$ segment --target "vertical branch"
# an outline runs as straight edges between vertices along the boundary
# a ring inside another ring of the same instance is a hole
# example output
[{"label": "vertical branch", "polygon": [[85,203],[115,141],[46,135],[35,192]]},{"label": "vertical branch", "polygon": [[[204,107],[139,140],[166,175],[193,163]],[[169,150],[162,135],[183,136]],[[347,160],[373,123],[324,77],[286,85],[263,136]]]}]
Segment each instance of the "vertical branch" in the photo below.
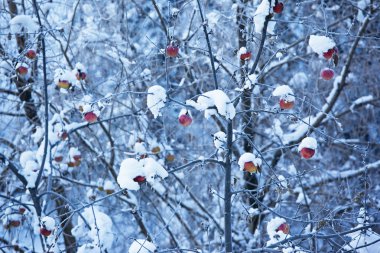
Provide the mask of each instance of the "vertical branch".
[{"label": "vertical branch", "polygon": [[45,101],[44,99],[44,104],[45,108],[44,115],[45,116],[44,123],[45,130],[44,137],[45,140],[44,145],[44,153],[39,172],[35,183],[36,187],[37,188],[41,179],[44,166],[47,155],[48,143],[49,142],[48,135],[48,110],[49,106],[48,99],[47,76],[46,64],[46,49],[45,40],[43,32],[43,27],[41,19],[39,14],[38,7],[36,0],[33,0],[33,4],[38,20],[40,28],[40,34],[39,34],[42,46],[42,50],[43,70],[43,75],[44,93]]},{"label": "vertical branch", "polygon": [[207,25],[205,22],[205,21],[199,0],[197,0],[198,5],[200,13],[202,24],[203,30],[205,35],[208,48],[209,55],[211,63],[211,67],[212,67],[215,89],[218,89],[218,84],[216,74],[214,59],[213,55],[209,38],[207,29]]},{"label": "vertical branch", "polygon": [[231,205],[231,173],[232,165],[231,167],[232,147],[232,137],[233,133],[232,122],[231,120],[228,121],[227,132],[227,152],[225,166],[225,191],[224,196],[225,200],[224,205],[224,209],[225,231],[225,252],[228,253],[232,252],[232,228]]}]

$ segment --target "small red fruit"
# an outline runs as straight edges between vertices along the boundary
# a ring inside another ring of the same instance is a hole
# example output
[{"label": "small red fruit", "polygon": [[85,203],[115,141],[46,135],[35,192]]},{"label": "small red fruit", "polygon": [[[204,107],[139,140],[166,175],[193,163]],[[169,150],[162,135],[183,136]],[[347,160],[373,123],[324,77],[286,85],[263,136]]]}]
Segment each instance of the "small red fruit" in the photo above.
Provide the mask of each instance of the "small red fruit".
[{"label": "small red fruit", "polygon": [[158,154],[161,150],[159,146],[155,146],[157,147],[152,148],[151,152],[154,154]]},{"label": "small red fruit", "polygon": [[24,76],[28,73],[28,68],[24,66],[19,66],[16,70],[19,75]]},{"label": "small red fruit", "polygon": [[177,57],[179,52],[179,47],[173,42],[171,42],[166,48],[166,55],[170,57]]},{"label": "small red fruit", "polygon": [[167,162],[173,162],[175,160],[175,156],[172,154],[168,154],[166,157]]},{"label": "small red fruit", "polygon": [[60,88],[65,89],[69,89],[71,85],[67,80],[59,80],[58,84],[56,85]]},{"label": "small red fruit", "polygon": [[77,161],[81,160],[81,155],[74,155],[73,158],[76,162]]},{"label": "small red fruit", "polygon": [[11,220],[9,223],[10,226],[13,227],[19,227],[21,223],[21,221],[17,220]]},{"label": "small red fruit", "polygon": [[59,155],[60,156],[55,156],[54,159],[55,162],[59,163],[63,161],[63,156]]},{"label": "small red fruit", "polygon": [[294,101],[288,101],[284,99],[280,99],[279,105],[280,103],[280,108],[284,110],[291,109],[294,107]]},{"label": "small red fruit", "polygon": [[36,58],[36,54],[35,50],[31,49],[30,49],[26,52],[25,56],[30,59],[32,60]]},{"label": "small red fruit", "polygon": [[85,80],[86,78],[86,73],[78,71],[78,73],[76,75],[77,80]]},{"label": "small red fruit", "polygon": [[81,161],[79,160],[75,161],[71,161],[67,163],[68,167],[76,167],[80,165],[81,163]]},{"label": "small red fruit", "polygon": [[138,176],[134,178],[133,181],[140,183],[144,182],[146,179],[144,176]]},{"label": "small red fruit", "polygon": [[26,208],[24,207],[19,207],[19,212],[20,214],[24,214],[26,210]]},{"label": "small red fruit", "polygon": [[286,223],[281,224],[275,231],[277,231],[275,232],[281,231],[285,234],[289,234],[290,230],[290,226]]},{"label": "small red fruit", "polygon": [[84,118],[87,122],[92,123],[96,121],[97,121],[97,115],[93,112],[89,111],[91,112],[88,112],[84,114]]},{"label": "small red fruit", "polygon": [[187,112],[186,114],[182,114],[178,119],[179,123],[183,126],[187,127],[188,126],[192,123],[192,119],[190,115]]},{"label": "small red fruit", "polygon": [[66,140],[68,138],[68,134],[67,131],[60,131],[62,132],[58,132],[58,134],[57,134],[60,139],[62,140]]},{"label": "small red fruit", "polygon": [[303,158],[308,159],[309,159],[314,156],[315,152],[315,150],[313,149],[304,147],[304,148],[301,149],[300,153]]},{"label": "small red fruit", "polygon": [[328,50],[329,51],[323,53],[323,57],[328,60],[332,58],[334,54],[338,53],[337,52],[337,49],[336,48],[332,48]]},{"label": "small red fruit", "polygon": [[252,162],[245,162],[244,165],[244,170],[250,173],[253,173],[260,172],[260,170],[259,166],[257,166]]},{"label": "small red fruit", "polygon": [[251,52],[247,52],[242,54],[241,53],[240,58],[241,60],[246,61],[250,60],[252,56],[252,53]]},{"label": "small red fruit", "polygon": [[273,13],[274,12],[278,14],[280,14],[283,10],[284,6],[282,2],[278,2],[274,5],[273,9]]},{"label": "small red fruit", "polygon": [[326,68],[322,70],[320,74],[321,77],[325,80],[331,80],[334,76],[334,71],[332,69]]},{"label": "small red fruit", "polygon": [[41,229],[40,227],[40,232],[43,236],[47,237],[51,235],[52,231],[48,230],[47,229],[42,227]]}]

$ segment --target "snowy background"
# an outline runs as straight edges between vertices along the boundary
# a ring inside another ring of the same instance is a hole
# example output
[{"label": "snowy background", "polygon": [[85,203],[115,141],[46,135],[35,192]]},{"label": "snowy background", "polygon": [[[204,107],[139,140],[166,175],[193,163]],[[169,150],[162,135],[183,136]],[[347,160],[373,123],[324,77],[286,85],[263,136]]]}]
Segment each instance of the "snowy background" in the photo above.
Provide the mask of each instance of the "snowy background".
[{"label": "snowy background", "polygon": [[102,1],[98,0],[34,1],[7,0],[1,2],[0,21],[0,252],[19,252],[145,253],[154,252],[347,252],[380,253],[380,108],[379,1],[362,0],[312,1],[238,0],[234,1],[178,0],[122,0]]}]

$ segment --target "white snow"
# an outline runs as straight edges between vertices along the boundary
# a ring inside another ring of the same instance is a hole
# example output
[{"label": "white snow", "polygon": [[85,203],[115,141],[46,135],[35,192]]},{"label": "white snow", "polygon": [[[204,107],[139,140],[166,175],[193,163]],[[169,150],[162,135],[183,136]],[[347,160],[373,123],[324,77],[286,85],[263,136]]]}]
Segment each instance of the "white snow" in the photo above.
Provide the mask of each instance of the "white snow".
[{"label": "white snow", "polygon": [[286,100],[288,102],[294,102],[295,100],[294,94],[292,89],[287,85],[281,85],[277,87],[276,88],[272,93],[273,96],[277,96],[281,98],[282,99]]},{"label": "white snow", "polygon": [[285,239],[288,235],[284,233],[280,230],[276,230],[280,227],[279,226],[286,223],[286,220],[282,218],[278,217],[275,217],[268,222],[267,227],[267,232],[270,238],[270,239],[267,243],[268,247],[270,245],[278,242]]},{"label": "white snow", "polygon": [[192,119],[192,116],[191,111],[185,108],[181,109],[178,115],[179,118],[181,115],[186,115],[186,114],[190,116]]},{"label": "white snow", "polygon": [[98,206],[94,206],[85,209],[82,213],[82,215],[88,223],[90,227],[90,229],[86,226],[84,222],[80,216],[78,216],[78,222],[76,226],[72,230],[72,234],[78,239],[89,238],[92,242],[82,246],[81,252],[92,252],[86,249],[96,248],[99,250],[93,251],[98,253],[100,248],[102,249],[102,253],[106,249],[111,250],[114,237],[113,224],[111,218],[106,214],[98,210]]},{"label": "white snow", "polygon": [[133,148],[135,153],[138,155],[146,154],[147,152],[147,151],[143,142],[137,142],[135,143]]},{"label": "white snow", "polygon": [[22,167],[21,173],[25,178],[27,181],[27,185],[26,187],[30,188],[34,188],[35,186],[35,182],[37,178],[39,169],[40,169],[40,166],[36,159],[36,153],[31,151],[24,151],[20,156],[20,164]]},{"label": "white snow", "polygon": [[[265,18],[268,15],[273,12],[271,6],[270,8],[270,4],[269,0],[263,0],[259,6],[257,8],[254,14],[254,20],[255,28],[255,32],[261,34],[264,26]],[[276,23],[273,21],[269,21],[267,29],[267,31],[269,34],[273,34],[274,32],[274,28]]]},{"label": "white snow", "polygon": [[303,147],[304,148],[309,148],[315,150],[317,149],[317,142],[315,138],[311,137],[308,137],[304,138],[301,142],[298,147],[298,151],[301,151]]},{"label": "white snow", "polygon": [[213,90],[202,94],[198,97],[197,102],[191,100],[187,100],[185,104],[192,106],[196,109],[200,111],[205,111],[205,117],[209,119],[209,116],[214,114],[215,109],[211,107],[216,107],[218,113],[223,116],[227,119],[234,119],[236,112],[234,107],[228,96],[224,92],[220,90]]},{"label": "white snow", "polygon": [[166,178],[168,175],[167,171],[156,161],[152,158],[148,157],[143,159],[137,160],[133,158],[128,158],[122,161],[117,179],[117,181],[121,188],[125,188],[131,190],[139,190],[140,188],[139,183],[132,180],[138,176],[144,176],[149,183],[154,184],[156,175],[162,178]]},{"label": "white snow", "polygon": [[[380,244],[380,235],[375,232],[370,228],[363,230],[358,230],[349,234],[346,235],[350,237],[353,240],[346,245],[344,247],[345,250],[355,250],[355,252],[360,253],[377,253],[379,252]],[[365,218],[366,213],[364,208],[360,208],[357,220],[359,224],[353,229],[357,229],[362,227],[366,225],[368,225]],[[370,246],[365,246],[368,245]]]},{"label": "white snow", "polygon": [[12,33],[24,33],[22,32],[32,33],[36,32],[39,28],[39,27],[36,22],[31,16],[25,15],[18,15],[11,19],[10,23],[10,28]]},{"label": "white snow", "polygon": [[156,246],[152,243],[144,239],[138,239],[134,240],[130,247],[128,251],[128,253],[152,253],[156,250]]},{"label": "white snow", "polygon": [[36,156],[35,152],[31,151],[25,151],[21,153],[20,157],[19,161],[20,159],[20,165],[24,168],[26,165],[27,161],[32,160],[36,160]]},{"label": "white snow", "polygon": [[215,147],[219,150],[220,149],[225,149],[227,138],[225,133],[221,131],[218,132],[213,135],[214,139],[214,143]]},{"label": "white snow", "polygon": [[352,103],[352,104],[350,107],[351,112],[354,108],[356,106],[361,104],[366,103],[374,99],[375,98],[371,95],[367,95],[369,96],[364,96],[357,99],[353,102]]},{"label": "white snow", "polygon": [[115,190],[116,187],[115,186],[113,182],[109,180],[105,180],[105,181],[103,186],[104,190],[111,190],[111,191]]},{"label": "white snow", "polygon": [[309,45],[312,50],[320,56],[323,56],[323,53],[328,51],[330,49],[334,48],[336,44],[335,43],[331,38],[325,36],[311,35],[309,41]]},{"label": "white snow", "polygon": [[55,228],[55,221],[52,217],[46,216],[41,219],[41,226],[45,228],[50,231],[53,231]]},{"label": "white snow", "polygon": [[64,69],[56,69],[55,72],[54,78],[54,82],[57,83],[61,80],[62,81],[67,81],[71,84],[74,85],[77,83],[77,79],[74,72],[70,70]]},{"label": "white snow", "polygon": [[81,153],[78,148],[74,147],[71,147],[69,151],[69,156],[71,161],[75,160],[74,159],[74,156],[81,156]]},{"label": "white snow", "polygon": [[260,158],[256,158],[256,156],[252,153],[243,153],[245,154],[241,155],[238,161],[238,164],[240,168],[240,170],[244,171],[244,164],[247,162],[251,162],[256,166],[261,166],[262,164],[262,160]]},{"label": "white snow", "polygon": [[165,106],[166,99],[167,99],[166,91],[163,87],[158,85],[154,85],[148,89],[147,101],[147,105],[149,109],[152,113],[155,119],[163,114],[159,111]]},{"label": "white snow", "polygon": [[363,12],[370,4],[371,1],[369,0],[361,0],[357,2],[358,11],[358,15],[356,17],[357,21],[361,22],[362,24],[363,20],[364,22],[365,16]]}]

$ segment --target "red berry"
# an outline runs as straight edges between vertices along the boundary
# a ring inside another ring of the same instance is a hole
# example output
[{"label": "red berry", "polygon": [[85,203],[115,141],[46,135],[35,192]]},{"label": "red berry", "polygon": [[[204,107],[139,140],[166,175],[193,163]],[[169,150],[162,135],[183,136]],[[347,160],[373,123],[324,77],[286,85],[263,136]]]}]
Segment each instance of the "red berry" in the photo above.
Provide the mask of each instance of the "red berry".
[{"label": "red berry", "polygon": [[84,114],[84,118],[87,122],[92,123],[96,121],[97,121],[97,115],[93,112],[88,112]]},{"label": "red berry", "polygon": [[252,162],[245,162],[244,165],[244,170],[250,173],[255,173],[259,171],[260,171],[260,170],[259,166],[257,166]]},{"label": "red berry", "polygon": [[61,131],[63,132],[58,132],[58,137],[62,139],[62,140],[66,140],[68,138],[68,134],[67,131]]},{"label": "red berry", "polygon": [[190,115],[186,114],[182,114],[178,119],[179,123],[183,126],[187,127],[188,126],[192,123],[192,119]]},{"label": "red berry", "polygon": [[171,44],[167,46],[166,49],[166,55],[170,57],[177,57],[179,52],[179,47],[173,44]]},{"label": "red berry", "polygon": [[284,6],[282,2],[280,2],[276,4],[275,5],[273,8],[273,12],[278,13],[276,14],[280,14],[283,10]]},{"label": "red berry", "polygon": [[19,212],[20,214],[24,214],[26,210],[26,208],[24,207],[19,207]]},{"label": "red berry", "polygon": [[252,53],[251,52],[247,52],[245,53],[244,53],[240,55],[240,59],[246,61],[251,59],[252,55]]},{"label": "red berry", "polygon": [[85,80],[86,78],[86,73],[82,72],[78,72],[76,75],[77,80]]},{"label": "red berry", "polygon": [[73,158],[75,161],[79,161],[81,159],[81,155],[74,155]]},{"label": "red berry", "polygon": [[336,48],[331,48],[333,49],[330,49],[326,52],[323,53],[323,57],[328,60],[332,58],[333,55],[337,52]]},{"label": "red berry", "polygon": [[63,156],[55,156],[54,158],[55,162],[58,162],[59,163],[63,161]]},{"label": "red berry", "polygon": [[308,159],[309,159],[314,156],[315,152],[315,150],[313,149],[304,147],[304,148],[301,149],[300,153],[303,158]]},{"label": "red berry", "polygon": [[26,52],[25,56],[30,59],[35,59],[36,58],[36,54],[35,50],[31,49],[30,49]]},{"label": "red berry", "polygon": [[58,84],[56,85],[60,88],[65,89],[69,89],[71,85],[67,80],[59,80]]},{"label": "red berry", "polygon": [[16,70],[19,75],[25,76],[28,72],[28,68],[24,66],[19,66]]},{"label": "red berry", "polygon": [[334,71],[332,69],[326,68],[322,70],[320,74],[321,77],[325,80],[331,80],[334,76]]},{"label": "red berry", "polygon": [[280,99],[279,105],[280,103],[280,108],[284,110],[291,109],[294,107],[294,101],[288,101],[284,99]]},{"label": "red berry", "polygon": [[17,220],[11,220],[9,224],[10,224],[11,227],[19,227],[21,223],[21,221]]},{"label": "red berry", "polygon": [[281,231],[285,234],[289,234],[290,230],[290,226],[286,223],[284,223],[280,225],[276,230],[276,232]]},{"label": "red berry", "polygon": [[47,229],[42,227],[41,229],[40,227],[40,232],[43,236],[47,237],[50,236],[52,231],[48,230]]},{"label": "red berry", "polygon": [[144,176],[138,176],[134,178],[133,181],[140,183],[144,182],[146,179]]}]

